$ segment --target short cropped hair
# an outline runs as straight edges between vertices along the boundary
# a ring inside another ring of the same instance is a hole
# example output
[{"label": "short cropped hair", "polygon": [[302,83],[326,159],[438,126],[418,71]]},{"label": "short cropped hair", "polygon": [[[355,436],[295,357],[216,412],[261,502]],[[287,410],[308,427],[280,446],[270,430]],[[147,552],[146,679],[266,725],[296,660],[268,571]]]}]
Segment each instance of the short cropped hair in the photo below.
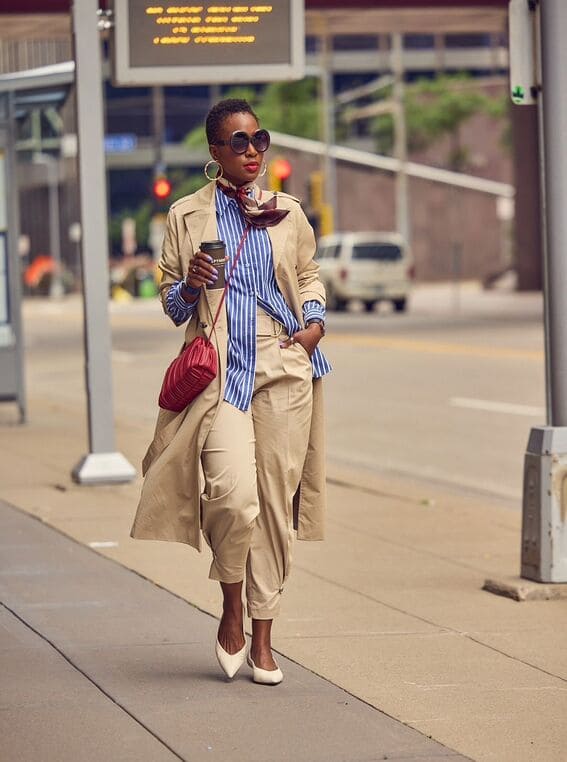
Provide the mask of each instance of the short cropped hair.
[{"label": "short cropped hair", "polygon": [[241,113],[247,113],[253,116],[259,122],[258,118],[249,103],[243,99],[225,99],[220,101],[211,108],[207,115],[205,124],[207,140],[209,145],[214,145],[220,138],[220,133],[223,124],[226,118],[234,114]]}]

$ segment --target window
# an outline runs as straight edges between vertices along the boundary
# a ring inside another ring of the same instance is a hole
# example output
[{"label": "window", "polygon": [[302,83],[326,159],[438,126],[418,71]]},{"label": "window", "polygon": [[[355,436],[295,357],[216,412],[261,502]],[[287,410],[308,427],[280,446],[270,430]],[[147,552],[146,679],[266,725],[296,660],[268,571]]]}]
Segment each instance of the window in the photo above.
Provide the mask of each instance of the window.
[{"label": "window", "polygon": [[491,46],[491,34],[473,33],[464,33],[462,34],[449,34],[445,35],[445,44],[447,48],[464,48],[487,47]]},{"label": "window", "polygon": [[309,54],[318,52],[318,37],[311,35],[306,35],[305,40],[305,52]]},{"label": "window", "polygon": [[379,48],[379,44],[377,35],[348,35],[335,35],[332,39],[332,46],[334,51],[350,51],[371,50],[375,50]]},{"label": "window", "polygon": [[402,253],[400,247],[394,244],[374,243],[365,243],[353,245],[352,260],[359,260],[390,261],[388,262],[399,261],[402,257]]},{"label": "window", "polygon": [[434,48],[434,35],[430,34],[404,34],[404,49],[430,49]]},{"label": "window", "polygon": [[333,245],[328,245],[320,247],[317,252],[317,259],[329,259],[338,258],[340,253],[340,244],[335,244]]}]

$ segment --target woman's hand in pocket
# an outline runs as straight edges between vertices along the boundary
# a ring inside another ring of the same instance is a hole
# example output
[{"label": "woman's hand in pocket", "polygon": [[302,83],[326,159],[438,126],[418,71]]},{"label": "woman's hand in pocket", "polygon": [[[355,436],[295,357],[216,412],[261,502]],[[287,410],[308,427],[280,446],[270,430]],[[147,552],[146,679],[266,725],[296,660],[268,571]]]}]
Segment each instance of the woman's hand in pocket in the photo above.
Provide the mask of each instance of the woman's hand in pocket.
[{"label": "woman's hand in pocket", "polygon": [[295,333],[291,338],[286,341],[281,343],[281,348],[288,348],[296,343],[300,344],[310,357],[312,356],[322,336],[322,332],[320,326],[315,323],[302,330]]}]

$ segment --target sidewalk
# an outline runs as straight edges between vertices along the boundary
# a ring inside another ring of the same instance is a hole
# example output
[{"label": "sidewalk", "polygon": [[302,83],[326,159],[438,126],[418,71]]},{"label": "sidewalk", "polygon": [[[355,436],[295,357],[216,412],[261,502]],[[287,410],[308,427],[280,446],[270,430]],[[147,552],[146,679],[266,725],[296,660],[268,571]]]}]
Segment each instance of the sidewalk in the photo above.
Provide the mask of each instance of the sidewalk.
[{"label": "sidewalk", "polygon": [[384,759],[457,760],[466,759],[378,711],[289,660],[280,657],[286,680],[277,689],[252,684],[248,669],[243,669],[232,683],[222,677],[213,654],[216,620],[139,576],[62,536],[29,516],[0,502],[2,573],[0,619],[0,658],[2,665],[2,693],[0,718],[1,758],[11,762],[88,762],[98,760],[149,762],[173,760],[245,762],[249,760],[324,762]]},{"label": "sidewalk", "polygon": [[[9,509],[11,534],[0,526],[2,552],[10,555],[11,571],[2,563],[3,599],[28,623],[62,650],[113,698],[108,698],[90,683],[72,702],[84,720],[81,737],[109,744],[123,732],[100,715],[93,728],[88,708],[102,702],[143,752],[140,761],[162,759],[164,747],[150,745],[150,731],[173,746],[182,759],[199,759],[220,750],[217,760],[329,760],[430,759],[458,753],[473,760],[563,762],[567,755],[567,663],[567,600],[517,603],[480,590],[486,578],[518,574],[521,513],[507,502],[423,481],[330,466],[328,540],[324,543],[297,543],[291,578],[274,635],[275,648],[295,663],[282,659],[287,681],[280,688],[263,690],[243,674],[232,687],[219,680],[211,645],[220,604],[217,586],[207,580],[209,557],[177,544],[132,541],[128,535],[141,483],[92,489],[73,485],[68,474],[86,448],[85,403],[75,391],[82,383],[81,357],[53,363],[50,389],[44,383],[46,375],[29,374],[30,424],[24,427],[0,425],[0,498],[79,542],[75,544]],[[30,724],[35,684],[45,685],[65,663],[41,640],[46,660],[29,683],[15,670],[22,692],[11,697],[10,721],[2,734],[15,744],[31,742],[30,728],[56,736],[56,715]],[[132,463],[139,464],[154,422],[122,405],[117,408],[117,446]],[[248,751],[255,733],[244,723],[256,720],[260,707],[270,715],[268,734],[277,752]],[[208,742],[219,712],[234,735],[223,732],[223,745],[234,737],[234,751],[179,746]],[[41,575],[47,537],[54,537],[61,553],[47,586]],[[160,658],[149,645],[143,650],[153,656],[140,662],[143,644],[177,643],[175,655]],[[71,557],[101,581],[102,590],[71,566],[64,574],[62,559]],[[88,742],[83,755],[68,759],[129,759],[125,752],[88,757]],[[79,545],[88,546],[150,581],[146,582]],[[113,367],[118,388],[127,366],[118,356]],[[23,642],[38,637],[11,619]],[[66,578],[73,585],[70,598],[57,598]],[[223,702],[227,688],[239,692],[239,702]],[[33,529],[31,539],[17,539],[23,524]],[[1,658],[15,664],[17,642]],[[194,687],[204,694],[202,707],[192,700]],[[114,703],[114,698],[136,716],[135,722]],[[428,735],[444,746],[411,746],[428,742]],[[84,679],[73,666],[68,680]],[[131,593],[126,599],[117,593],[123,584]],[[349,700],[349,716],[336,709]],[[162,369],[147,366],[147,373],[157,376]]]}]

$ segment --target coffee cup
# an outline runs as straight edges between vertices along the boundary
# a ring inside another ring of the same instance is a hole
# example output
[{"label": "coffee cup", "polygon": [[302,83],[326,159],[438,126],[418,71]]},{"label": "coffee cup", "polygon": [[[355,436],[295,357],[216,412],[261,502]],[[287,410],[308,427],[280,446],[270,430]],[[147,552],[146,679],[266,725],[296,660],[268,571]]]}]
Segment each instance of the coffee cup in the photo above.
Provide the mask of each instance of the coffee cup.
[{"label": "coffee cup", "polygon": [[200,250],[208,255],[212,258],[212,266],[217,270],[219,274],[217,279],[213,285],[207,287],[214,289],[225,287],[225,267],[226,263],[225,259],[226,255],[225,244],[223,240],[216,240],[212,241],[205,241],[201,243]]}]

